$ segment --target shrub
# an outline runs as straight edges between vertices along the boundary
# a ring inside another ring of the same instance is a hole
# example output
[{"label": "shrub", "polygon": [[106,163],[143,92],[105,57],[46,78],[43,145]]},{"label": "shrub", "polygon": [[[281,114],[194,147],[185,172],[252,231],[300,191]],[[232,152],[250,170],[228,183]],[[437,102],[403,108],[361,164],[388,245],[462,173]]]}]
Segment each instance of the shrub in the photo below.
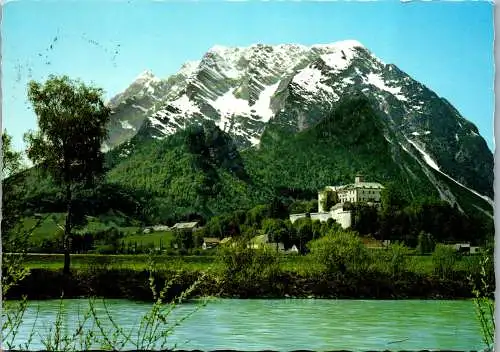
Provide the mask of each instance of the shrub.
[{"label": "shrub", "polygon": [[[469,279],[474,297],[473,301],[475,306],[476,316],[480,324],[483,340],[487,348],[486,350],[493,350],[494,339],[495,335],[495,318],[494,314],[495,310],[494,289],[489,283],[494,281],[491,276],[494,264],[493,261],[493,257],[488,249],[487,251],[482,253],[480,263],[480,273],[475,277],[469,276]],[[479,281],[478,285],[475,281]]]},{"label": "shrub", "polygon": [[432,253],[434,250],[436,245],[432,235],[428,233],[424,233],[425,232],[421,231],[418,237],[417,252],[421,255]]},{"label": "shrub", "polygon": [[99,254],[115,254],[116,252],[116,247],[110,244],[105,244],[107,245],[102,245],[97,247],[95,251]]},{"label": "shrub", "polygon": [[365,272],[369,264],[369,257],[368,252],[358,236],[353,231],[347,231],[331,230],[326,236],[309,242],[308,246],[314,261],[324,266],[328,274],[338,272],[345,273],[346,271],[357,272]]},{"label": "shrub", "polygon": [[432,260],[435,274],[440,276],[442,278],[446,278],[450,277],[453,272],[455,264],[457,261],[457,254],[456,250],[452,247],[445,245],[441,244],[437,244],[434,251],[432,255]]},{"label": "shrub", "polygon": [[321,205],[324,210],[325,211],[329,211],[331,207],[338,203],[339,199],[337,193],[329,189],[326,189],[322,191],[323,195],[324,196],[322,200]]},{"label": "shrub", "polygon": [[274,250],[266,247],[257,249],[248,248],[244,241],[238,243],[233,247],[229,247],[223,246],[218,248],[216,261],[219,263],[222,278],[227,280],[235,284],[255,282],[256,283],[265,279],[273,279],[280,273],[280,258],[278,253]]},{"label": "shrub", "polygon": [[409,250],[404,244],[398,243],[393,244],[389,245],[388,249],[385,253],[390,270],[390,272],[393,277],[397,277],[405,271],[406,271],[408,260]]}]

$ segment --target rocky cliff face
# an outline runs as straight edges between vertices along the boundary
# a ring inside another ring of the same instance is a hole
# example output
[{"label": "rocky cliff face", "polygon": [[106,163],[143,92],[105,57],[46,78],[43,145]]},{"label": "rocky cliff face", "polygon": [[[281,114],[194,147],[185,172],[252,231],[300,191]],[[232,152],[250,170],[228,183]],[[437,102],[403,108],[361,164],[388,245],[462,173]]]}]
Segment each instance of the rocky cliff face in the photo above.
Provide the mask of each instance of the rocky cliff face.
[{"label": "rocky cliff face", "polygon": [[[345,99],[360,95],[368,98],[376,109],[386,137],[394,154],[406,153],[418,162],[429,179],[436,185],[441,184],[436,177],[443,177],[491,202],[493,194],[493,155],[473,124],[467,120],[447,101],[393,65],[384,63],[357,41],[349,40],[330,44],[307,46],[295,45],[255,45],[245,48],[213,47],[198,61],[185,64],[178,73],[162,81],[148,72],[141,75],[126,91],[111,100],[115,113],[110,126],[110,137],[106,147],[112,148],[137,135],[146,138],[163,138],[188,125],[210,119],[222,130],[228,133],[241,149],[259,145],[263,137],[270,140],[282,138],[314,126]],[[451,200],[450,191],[443,185],[439,191],[443,198]]]}]

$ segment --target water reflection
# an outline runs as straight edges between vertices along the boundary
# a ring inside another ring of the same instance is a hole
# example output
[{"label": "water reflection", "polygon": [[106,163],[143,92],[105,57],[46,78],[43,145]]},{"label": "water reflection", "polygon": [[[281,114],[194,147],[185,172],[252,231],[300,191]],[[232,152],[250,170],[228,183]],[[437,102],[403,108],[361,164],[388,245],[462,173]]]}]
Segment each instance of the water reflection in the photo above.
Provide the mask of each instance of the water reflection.
[{"label": "water reflection", "polygon": [[[182,349],[212,350],[217,349],[256,350],[270,349],[284,351],[301,349],[318,350],[421,350],[425,349],[478,350],[482,348],[479,325],[476,321],[472,302],[467,300],[451,301],[431,301],[409,300],[388,301],[374,300],[324,300],[302,299],[266,300],[239,300],[223,299],[210,301],[207,306],[197,311],[178,327],[169,338],[169,345]],[[33,326],[38,333],[33,339],[30,350],[42,349],[41,338],[54,323],[60,300],[32,302],[27,311],[19,334],[16,338],[16,344],[26,341]],[[114,320],[126,330],[136,330],[141,316],[150,308],[151,304],[122,300],[105,300]],[[65,326],[74,328],[88,307],[88,301],[84,299],[63,300]],[[170,318],[172,322],[193,311],[198,306],[196,301],[177,307]],[[98,299],[95,305],[99,316],[105,317],[105,309]],[[105,327],[111,327],[110,322],[103,319]],[[129,344],[124,348],[134,348]],[[38,316],[35,322],[37,308]]]}]

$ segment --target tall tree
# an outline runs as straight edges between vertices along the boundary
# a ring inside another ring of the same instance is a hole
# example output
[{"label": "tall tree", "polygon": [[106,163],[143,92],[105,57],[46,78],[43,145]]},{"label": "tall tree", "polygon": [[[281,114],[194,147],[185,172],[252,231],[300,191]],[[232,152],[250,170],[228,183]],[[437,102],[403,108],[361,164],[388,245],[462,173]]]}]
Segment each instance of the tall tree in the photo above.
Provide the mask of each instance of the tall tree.
[{"label": "tall tree", "polygon": [[104,173],[104,156],[100,149],[107,135],[106,125],[110,118],[111,110],[103,102],[103,90],[85,84],[77,80],[72,80],[66,76],[51,76],[44,84],[32,81],[28,85],[28,96],[38,119],[38,132],[31,131],[25,135],[25,139],[28,144],[27,154],[34,164],[51,175],[55,181],[64,187],[67,214],[65,222],[64,235],[64,274],[69,273],[70,266],[69,241],[73,224],[72,219],[75,215],[72,207],[73,203],[73,196],[77,187],[90,186]]},{"label": "tall tree", "polygon": [[[13,197],[7,202],[4,201],[6,193],[12,193],[15,182],[2,182],[2,208],[1,221],[2,243],[4,251],[13,251],[11,250],[21,251],[22,245],[18,240],[22,239],[22,236],[11,236],[11,230],[19,221],[22,213],[18,210],[21,208],[20,201]],[[21,162],[22,156],[21,152],[15,151],[12,146],[12,138],[5,129],[2,134],[2,159],[1,180],[3,181],[10,176],[19,172],[22,167]]]},{"label": "tall tree", "polygon": [[5,129],[2,134],[2,172],[1,176],[2,180],[11,175],[15,173],[21,169],[21,162],[22,156],[21,152],[17,152],[13,150],[12,143],[12,136],[8,135]]}]

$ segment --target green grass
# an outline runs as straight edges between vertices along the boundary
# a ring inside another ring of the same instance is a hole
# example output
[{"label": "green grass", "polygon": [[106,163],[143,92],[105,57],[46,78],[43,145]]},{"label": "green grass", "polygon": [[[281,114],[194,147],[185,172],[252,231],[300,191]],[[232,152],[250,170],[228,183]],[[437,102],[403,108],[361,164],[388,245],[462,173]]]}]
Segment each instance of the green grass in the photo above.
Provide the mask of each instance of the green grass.
[{"label": "green grass", "polygon": [[129,227],[119,227],[119,230],[123,232],[126,236],[131,236],[137,234],[138,230],[139,232],[140,227],[135,226],[131,226]]},{"label": "green grass", "polygon": [[[28,242],[29,246],[38,246],[44,240],[54,241],[62,238],[66,214],[64,213],[50,213],[48,214],[41,214],[42,217],[46,217],[43,222],[36,227],[35,226],[38,221],[36,217],[32,216],[23,218],[20,222],[18,226],[12,230],[20,234],[31,232]],[[163,232],[159,232],[150,234],[137,234],[140,228],[136,226],[117,226],[118,230],[125,235],[124,239],[125,243],[136,241],[139,246],[141,242],[145,247],[151,243],[158,247],[161,239],[164,247],[170,245],[172,234]],[[74,234],[85,233],[96,233],[108,229],[112,224],[104,223],[98,219],[92,218],[83,229],[74,229]]]},{"label": "green grass", "polygon": [[135,234],[135,230],[133,233],[121,239],[126,245],[130,243],[131,244],[137,243],[137,246],[143,246],[145,247],[154,246],[154,248],[159,248],[161,243],[162,248],[170,248],[170,244],[174,236],[172,232],[168,231],[163,231],[155,232],[147,234]]},{"label": "green grass", "polygon": [[[52,213],[37,227],[32,231],[31,238],[30,236],[31,241],[40,241],[44,239],[53,239],[61,235],[63,230],[57,225],[64,226],[65,219],[66,213]],[[13,229],[21,234],[30,230],[34,227],[38,220],[34,217],[26,217],[21,220],[20,226]],[[48,214],[44,214],[41,216],[45,216]]]},{"label": "green grass", "polygon": [[[94,267],[119,268],[127,268],[137,270],[145,270],[148,266],[148,255],[144,254],[130,255],[110,255],[88,254],[71,254],[71,266],[75,269],[90,268]],[[163,255],[153,257],[159,269],[171,269],[202,270],[208,268],[214,261],[214,256],[172,256]],[[26,258],[25,263],[27,268],[33,269],[37,268],[46,269],[62,269],[64,261],[64,254],[29,254]]]},{"label": "green grass", "polygon": [[[71,257],[71,266],[75,269],[81,269],[98,268],[143,270],[148,268],[148,254],[126,255],[73,254]],[[218,264],[214,255],[202,255],[196,256],[192,255],[184,256],[156,255],[154,260],[159,270],[173,270],[204,271],[210,269],[218,269]],[[283,271],[290,272],[295,272],[299,274],[308,274],[320,272],[323,267],[319,264],[314,262],[312,258],[308,256],[286,255],[281,258],[281,267]],[[27,256],[25,263],[27,268],[33,269],[38,268],[57,270],[63,267],[63,254],[32,254]],[[426,274],[432,274],[434,269],[431,255],[426,256],[409,256],[407,268],[417,273]],[[478,265],[478,256],[463,256],[455,263],[455,270],[469,270],[473,267]],[[384,263],[378,262],[371,264],[376,268],[382,269]]]}]

